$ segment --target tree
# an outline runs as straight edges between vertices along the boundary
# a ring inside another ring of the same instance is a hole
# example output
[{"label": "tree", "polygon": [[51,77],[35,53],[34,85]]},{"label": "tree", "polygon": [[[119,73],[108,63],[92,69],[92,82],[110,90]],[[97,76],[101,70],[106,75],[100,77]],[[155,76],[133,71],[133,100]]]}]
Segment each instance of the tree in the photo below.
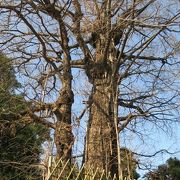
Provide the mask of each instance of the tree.
[{"label": "tree", "polygon": [[136,170],[138,163],[137,159],[134,156],[133,152],[130,150],[126,148],[121,147],[121,166],[123,177],[123,179],[138,179],[140,176],[137,172]]},{"label": "tree", "polygon": [[[98,169],[98,173],[110,171],[112,176],[117,175],[122,177],[119,134],[127,127],[136,132],[135,126],[139,123],[146,124],[151,123],[163,128],[168,126],[171,122],[178,120],[176,118],[172,119],[179,107],[176,102],[179,92],[177,86],[176,76],[178,72],[179,63],[174,52],[176,42],[174,37],[178,31],[177,27],[179,15],[172,1],[167,1],[165,7],[162,1],[155,0],[125,1],[104,0],[102,1],[80,1],[76,0],[64,2],[60,0],[56,1],[46,0],[13,1],[9,0],[0,2],[2,35],[1,42],[1,49],[8,53],[12,53],[16,57],[14,62],[19,69],[19,73],[26,80],[23,84],[26,91],[24,92],[30,103],[29,110],[29,114],[34,121],[38,123],[42,123],[55,130],[54,139],[57,152],[57,158],[67,161],[72,159],[72,148],[76,138],[74,137],[73,130],[77,127],[73,125],[74,113],[72,107],[78,99],[76,95],[73,91],[73,83],[75,79],[76,68],[83,70],[83,75],[88,81],[91,88],[88,92],[90,96],[84,102],[84,109],[81,114],[77,116],[75,124],[79,126],[79,122],[83,122],[83,116],[87,110],[89,114],[83,160],[87,169],[91,168],[94,172]],[[77,80],[82,82],[82,77]]]},{"label": "tree", "polygon": [[27,116],[21,116],[21,112],[25,110],[27,105],[22,95],[16,95],[15,90],[20,86],[16,79],[13,67],[11,63],[12,61],[2,54],[0,54],[0,79],[1,83],[0,88],[0,177],[3,179],[27,179],[40,178],[42,174],[41,169],[43,168],[39,168],[40,158],[40,153],[43,153],[41,148],[42,142],[46,139],[42,135],[43,133],[47,133],[47,129],[46,129],[41,125],[33,124],[27,121]]},{"label": "tree", "polygon": [[145,175],[146,179],[151,180],[151,179],[154,180],[170,180],[170,179],[174,180],[178,180],[180,177],[180,160],[179,160],[176,158],[169,158],[166,163],[167,164],[160,165],[156,170],[149,172]]}]

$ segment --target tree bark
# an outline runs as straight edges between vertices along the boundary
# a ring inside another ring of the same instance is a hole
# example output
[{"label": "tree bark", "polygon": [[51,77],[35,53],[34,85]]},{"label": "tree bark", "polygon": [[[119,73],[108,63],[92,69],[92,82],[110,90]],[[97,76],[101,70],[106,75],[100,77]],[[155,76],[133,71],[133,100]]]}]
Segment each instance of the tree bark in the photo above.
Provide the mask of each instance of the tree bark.
[{"label": "tree bark", "polygon": [[72,147],[73,143],[74,143],[72,131],[71,118],[71,111],[72,105],[74,101],[74,96],[71,85],[72,78],[71,71],[70,67],[68,63],[66,64],[65,62],[64,67],[64,69],[62,79],[61,77],[62,83],[62,88],[59,93],[59,97],[57,101],[56,102],[56,110],[55,108],[54,113],[56,116],[57,121],[56,124],[55,137],[55,141],[57,152],[58,157],[61,158],[65,162],[69,160],[71,161]]},{"label": "tree bark", "polygon": [[58,158],[62,158],[62,159],[65,163],[69,160],[71,165],[72,146],[74,142],[72,130],[71,119],[72,105],[74,101],[74,95],[72,89],[72,81],[71,64],[70,66],[71,59],[69,45],[68,46],[69,40],[67,30],[62,17],[60,15],[58,18],[60,31],[61,39],[61,44],[63,52],[64,59],[62,76],[61,75],[60,79],[62,83],[62,88],[59,93],[59,98],[56,103],[57,110],[56,108],[55,113],[57,120],[55,134],[55,143],[56,145]]},{"label": "tree bark", "polygon": [[[112,178],[115,174],[118,175],[118,171],[117,150],[117,141],[116,136],[115,125],[113,120],[114,116],[113,105],[113,99],[112,88],[110,84],[108,82],[107,84],[108,80],[107,78],[103,79],[100,79],[95,81],[94,88],[92,96],[92,105],[90,109],[89,122],[87,136],[86,140],[85,159],[86,168],[89,170],[89,167],[94,173],[98,167],[98,172],[97,174],[101,175],[104,170],[106,176],[110,171]],[[99,81],[98,83],[96,82]]]},{"label": "tree bark", "polygon": [[73,142],[74,142],[73,138],[71,122],[71,108],[73,100],[73,94],[70,90],[70,93],[67,92],[69,91],[63,90],[62,89],[60,97],[57,102],[59,103],[58,106],[59,108],[56,109],[54,113],[55,113],[57,121],[56,123],[55,138],[55,142],[57,151],[57,155],[58,159],[62,157],[62,161],[67,162],[65,161],[71,160],[72,148]]}]

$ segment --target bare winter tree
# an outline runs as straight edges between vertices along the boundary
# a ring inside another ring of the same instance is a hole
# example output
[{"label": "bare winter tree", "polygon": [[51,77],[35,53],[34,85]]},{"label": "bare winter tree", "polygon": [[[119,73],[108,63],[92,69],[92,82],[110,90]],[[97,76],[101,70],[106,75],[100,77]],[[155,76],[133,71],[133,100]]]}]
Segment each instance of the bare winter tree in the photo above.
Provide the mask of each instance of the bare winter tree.
[{"label": "bare winter tree", "polygon": [[174,117],[179,106],[178,102],[179,91],[177,87],[178,83],[179,64],[176,51],[178,44],[176,36],[178,32],[179,15],[177,5],[178,1],[161,0],[104,0],[100,1],[78,0],[30,0],[24,1],[16,0],[1,0],[0,5],[0,28],[1,32],[0,43],[1,51],[14,58],[14,63],[18,71],[19,79],[24,86],[23,91],[30,104],[27,114],[35,123],[41,123],[55,130],[54,139],[58,157],[64,160],[72,159],[72,149],[75,139],[73,135],[72,108],[75,99],[72,87],[75,69],[82,69],[91,87],[90,96],[85,102],[86,108],[78,118],[79,122],[88,109],[89,115],[84,152],[84,162],[86,168],[91,168],[94,172],[98,168],[99,172],[111,172],[112,176],[117,175],[122,178],[119,133],[126,128],[136,131],[137,124],[153,123],[163,128],[171,122],[178,121]]}]

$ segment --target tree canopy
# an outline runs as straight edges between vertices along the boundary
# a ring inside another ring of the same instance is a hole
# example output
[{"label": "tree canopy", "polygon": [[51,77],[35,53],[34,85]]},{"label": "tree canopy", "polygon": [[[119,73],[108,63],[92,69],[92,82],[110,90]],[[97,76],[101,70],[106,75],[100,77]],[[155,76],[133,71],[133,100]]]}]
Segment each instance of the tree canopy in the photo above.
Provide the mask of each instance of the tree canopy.
[{"label": "tree canopy", "polygon": [[167,163],[159,166],[158,167],[158,168],[150,172],[149,172],[145,175],[146,179],[151,180],[179,180],[180,178],[180,160],[176,158],[170,158],[165,162]]}]

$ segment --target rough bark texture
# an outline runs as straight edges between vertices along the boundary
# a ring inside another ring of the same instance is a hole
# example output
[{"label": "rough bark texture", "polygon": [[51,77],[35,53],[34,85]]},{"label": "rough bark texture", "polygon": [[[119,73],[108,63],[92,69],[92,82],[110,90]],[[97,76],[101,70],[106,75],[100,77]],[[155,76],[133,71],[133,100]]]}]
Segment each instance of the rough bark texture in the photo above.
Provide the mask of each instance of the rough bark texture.
[{"label": "rough bark texture", "polygon": [[70,63],[71,59],[69,47],[68,45],[69,41],[66,28],[64,23],[61,17],[58,18],[59,23],[61,39],[61,43],[63,51],[64,60],[63,65],[63,70],[61,78],[60,76],[62,83],[62,88],[59,93],[59,97],[56,103],[57,110],[56,108],[55,113],[57,120],[55,134],[55,142],[57,150],[57,154],[60,159],[61,157],[64,162],[65,162],[69,160],[71,161],[72,150],[72,146],[74,142],[73,138],[71,122],[71,113],[72,109],[71,108],[74,101],[74,95],[72,91],[72,79],[71,68]]},{"label": "rough bark texture", "polygon": [[69,94],[65,91],[66,92],[61,91],[65,94],[63,94],[59,97],[62,97],[57,101],[61,104],[58,105],[59,107],[55,112],[57,120],[56,126],[55,137],[55,142],[57,150],[58,157],[65,161],[69,160],[71,156],[72,147],[74,140],[73,142],[73,137],[71,123],[71,104],[73,100],[73,93]]},{"label": "rough bark texture", "polygon": [[110,171],[113,177],[115,175],[113,174],[118,174],[117,161],[117,146],[116,137],[113,119],[112,100],[112,95],[111,88],[108,83],[103,83],[104,80],[104,82],[108,80],[105,80],[101,79],[101,84],[95,86],[95,88],[92,97],[92,105],[90,111],[90,116],[88,129],[86,142],[87,148],[86,146],[85,161],[87,167],[92,169],[92,171],[96,171],[98,167],[98,171],[100,175],[104,169],[106,173]]},{"label": "rough bark texture", "polygon": [[66,161],[71,160],[72,146],[74,141],[73,140],[72,128],[71,123],[71,110],[72,104],[74,101],[74,95],[71,89],[71,79],[72,81],[71,71],[69,67],[68,61],[66,61],[64,66],[64,70],[62,78],[62,88],[59,93],[59,97],[57,101],[56,102],[56,108],[54,112],[56,116],[57,120],[55,134],[55,142],[57,150],[57,154],[59,158],[63,158],[61,159],[66,162]]},{"label": "rough bark texture", "polygon": [[[114,120],[115,115],[114,106],[114,89],[118,89],[114,87],[117,83],[113,83],[117,80],[113,78],[115,73],[114,66],[110,60],[110,56],[112,57],[112,61],[116,59],[116,52],[112,51],[114,48],[112,41],[110,44],[110,37],[107,45],[106,41],[106,37],[108,37],[103,31],[102,34],[100,33],[94,42],[95,42],[96,51],[94,57],[95,57],[94,61],[89,63],[86,71],[89,81],[93,85],[92,104],[90,110],[88,131],[87,134],[86,144],[85,161],[87,169],[91,168],[93,172],[97,171],[100,176],[104,170],[106,176],[110,171],[112,178],[115,174],[118,175],[118,162],[117,153],[118,155],[117,146],[117,142],[115,125]],[[110,46],[107,51],[105,47],[109,45]]]},{"label": "rough bark texture", "polygon": [[55,109],[54,113],[56,116],[57,121],[56,123],[55,136],[54,138],[56,146],[57,151],[57,155],[56,158],[58,162],[60,158],[62,163],[58,164],[61,168],[57,171],[57,177],[54,178],[58,179],[57,178],[61,172],[64,167],[64,164],[66,164],[66,162],[70,162],[68,164],[63,171],[62,175],[61,173],[61,178],[64,179],[70,171],[71,160],[72,154],[72,148],[74,141],[73,132],[72,134],[71,115],[71,111],[72,104],[74,101],[74,95],[71,89],[71,73],[70,69],[66,69],[65,67],[63,79],[62,77],[63,86],[59,94],[59,97],[57,101],[56,100],[56,105],[57,109]]}]

